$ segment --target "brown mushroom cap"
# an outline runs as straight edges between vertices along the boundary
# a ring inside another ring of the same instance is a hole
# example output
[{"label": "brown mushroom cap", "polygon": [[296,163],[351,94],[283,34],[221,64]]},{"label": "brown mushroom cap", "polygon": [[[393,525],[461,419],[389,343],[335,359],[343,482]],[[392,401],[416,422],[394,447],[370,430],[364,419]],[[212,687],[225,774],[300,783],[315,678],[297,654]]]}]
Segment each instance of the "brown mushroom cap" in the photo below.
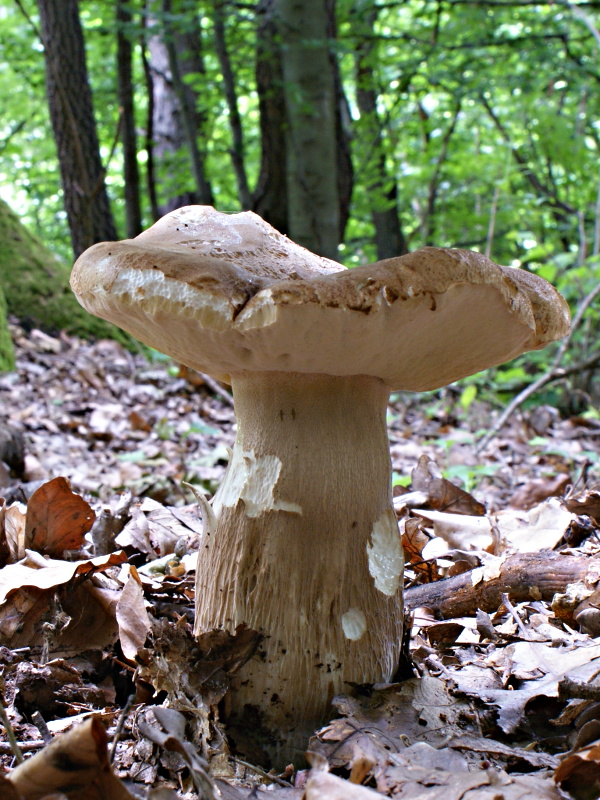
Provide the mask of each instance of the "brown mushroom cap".
[{"label": "brown mushroom cap", "polygon": [[194,369],[228,380],[229,374],[247,371],[277,371],[339,375],[369,375],[378,377],[394,390],[425,391],[442,386],[565,336],[570,328],[567,303],[546,280],[522,270],[497,265],[476,252],[427,247],[407,255],[347,270],[337,263],[315,255],[288,240],[251,211],[227,216],[209,207],[191,206],[172,212],[134,240],[93,245],[75,264],[70,284],[85,309],[116,324],[144,342]]}]

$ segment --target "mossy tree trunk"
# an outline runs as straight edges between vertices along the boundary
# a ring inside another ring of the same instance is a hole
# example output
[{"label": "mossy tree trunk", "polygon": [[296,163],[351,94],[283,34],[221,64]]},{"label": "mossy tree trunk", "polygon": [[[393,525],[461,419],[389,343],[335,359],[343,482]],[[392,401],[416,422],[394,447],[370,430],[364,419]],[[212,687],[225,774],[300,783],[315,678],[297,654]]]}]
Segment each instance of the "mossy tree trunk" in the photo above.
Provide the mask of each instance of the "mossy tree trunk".
[{"label": "mossy tree trunk", "polygon": [[6,203],[0,200],[0,293],[6,302],[4,306],[0,300],[0,370],[12,369],[12,347],[8,333],[5,310],[16,317],[27,327],[37,327],[53,333],[62,330],[83,336],[111,337],[126,341],[122,332],[85,312],[78,303],[69,286],[70,266],[59,261],[23,224]]},{"label": "mossy tree trunk", "polygon": [[4,372],[8,372],[14,369],[15,364],[14,349],[8,326],[6,306],[6,300],[0,287],[0,373]]}]

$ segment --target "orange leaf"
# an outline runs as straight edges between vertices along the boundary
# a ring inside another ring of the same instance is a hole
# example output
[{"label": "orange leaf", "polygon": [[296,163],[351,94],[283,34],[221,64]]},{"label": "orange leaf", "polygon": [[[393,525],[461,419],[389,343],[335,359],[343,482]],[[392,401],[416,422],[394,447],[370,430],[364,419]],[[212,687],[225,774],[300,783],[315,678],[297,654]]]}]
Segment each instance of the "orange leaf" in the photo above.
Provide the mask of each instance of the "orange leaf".
[{"label": "orange leaf", "polygon": [[95,519],[95,514],[87,502],[80,496],[72,492],[68,480],[63,477],[59,477],[45,483],[33,493],[27,505],[25,535],[25,547],[52,556],[61,556],[64,551],[78,549],[83,545],[85,535],[91,528]]}]

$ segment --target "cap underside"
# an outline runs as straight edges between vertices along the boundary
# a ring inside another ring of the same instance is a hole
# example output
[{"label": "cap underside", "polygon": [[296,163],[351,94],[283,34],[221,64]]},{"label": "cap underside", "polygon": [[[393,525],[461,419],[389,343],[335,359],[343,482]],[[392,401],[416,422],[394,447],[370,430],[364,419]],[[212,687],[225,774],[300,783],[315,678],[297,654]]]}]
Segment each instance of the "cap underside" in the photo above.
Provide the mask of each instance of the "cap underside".
[{"label": "cap underside", "polygon": [[157,281],[155,271],[136,270],[129,281],[123,275],[114,288],[121,289],[118,295],[95,291],[93,312],[117,324],[142,341],[190,367],[226,380],[230,374],[246,371],[276,371],[344,375],[372,375],[380,378],[393,389],[420,391],[436,388],[509,359],[534,346],[535,331],[510,312],[498,288],[487,285],[454,284],[442,294],[426,294],[405,298],[381,295],[379,306],[366,311],[343,307],[330,307],[312,302],[298,303],[274,302],[272,287],[255,295],[238,315],[228,299],[184,285],[169,293],[164,279]]},{"label": "cap underside", "polygon": [[547,281],[523,271],[500,267],[479,254],[464,251],[429,248],[404,256],[349,270],[298,247],[253,214],[222,215],[212,209],[190,207],[167,216],[135,240],[97,244],[80,257],[73,271],[72,286],[83,306],[187,366],[226,380],[233,374],[249,371],[298,372],[343,376],[368,375],[378,377],[392,389],[414,391],[432,390],[546,344],[567,334],[570,316],[565,302]]}]

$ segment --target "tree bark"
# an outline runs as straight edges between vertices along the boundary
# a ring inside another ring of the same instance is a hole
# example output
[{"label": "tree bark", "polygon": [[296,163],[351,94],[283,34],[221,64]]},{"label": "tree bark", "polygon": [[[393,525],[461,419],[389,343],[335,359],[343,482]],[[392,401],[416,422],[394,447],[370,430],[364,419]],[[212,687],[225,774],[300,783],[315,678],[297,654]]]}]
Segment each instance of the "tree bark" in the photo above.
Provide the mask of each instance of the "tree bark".
[{"label": "tree bark", "polygon": [[76,0],[38,0],[41,33],[46,67],[46,86],[51,120],[58,153],[65,206],[75,257],[96,242],[116,239],[117,235],[104,182],[104,170],[101,162],[94,116],[92,96],[88,79],[83,34]]},{"label": "tree bark", "polygon": [[[350,209],[354,184],[354,173],[351,152],[351,114],[348,101],[345,92],[337,55],[331,47],[329,53],[330,62],[333,75],[335,102],[335,121],[337,184],[339,208],[339,240],[343,241],[348,220],[350,216]],[[337,29],[335,0],[325,0],[327,19],[327,37],[332,41],[337,40]]]},{"label": "tree bark", "polygon": [[[153,130],[154,181],[160,198],[158,212],[163,215],[183,205],[194,203],[213,205],[212,191],[204,170],[205,153],[203,132],[205,115],[199,110],[199,98],[197,92],[183,80],[185,76],[192,73],[200,75],[205,73],[200,29],[196,15],[185,17],[185,25],[174,26],[173,18],[179,7],[179,0],[162,0],[158,9],[154,3],[148,3],[149,24],[148,49],[154,109]],[[165,13],[169,16],[168,24],[158,24]],[[184,180],[192,171],[193,183],[189,184]]]},{"label": "tree bark", "polygon": [[197,195],[201,204],[212,205],[213,201],[211,188],[205,176],[204,165],[204,154],[198,146],[197,138],[198,130],[198,122],[196,108],[196,99],[194,94],[183,80],[184,70],[180,61],[179,49],[174,29],[169,20],[173,13],[173,5],[172,0],[163,0],[163,24],[165,32],[164,40],[167,53],[173,91],[176,95],[180,110],[183,133],[187,146]]},{"label": "tree bark", "polygon": [[160,217],[155,161],[154,125],[155,113],[155,93],[153,73],[148,56],[146,36],[147,24],[147,15],[144,13],[144,36],[141,49],[141,55],[145,79],[147,103],[145,136],[144,137],[144,145],[146,152],[146,183],[153,221],[157,221]]},{"label": "tree bark", "polygon": [[374,27],[377,16],[377,10],[371,6],[364,8],[362,2],[357,2],[354,9],[357,25],[358,43],[355,50],[356,90],[357,103],[361,117],[360,124],[367,151],[366,170],[370,177],[368,181],[368,192],[371,204],[371,216],[374,228],[377,257],[380,260],[405,254],[409,250],[400,223],[398,203],[398,191],[395,177],[388,173],[382,127],[377,110],[377,83],[373,63],[376,56],[376,41],[374,37]]},{"label": "tree bark", "polygon": [[131,6],[128,0],[118,0],[116,9],[117,31],[117,70],[118,94],[121,117],[121,136],[123,151],[124,175],[125,186],[124,190],[126,221],[126,232],[128,239],[136,236],[142,231],[140,185],[137,157],[137,139],[135,122],[134,93],[132,74],[132,51],[131,38],[127,28],[131,26],[132,20]]},{"label": "tree bark", "polygon": [[286,127],[288,210],[290,235],[293,240],[316,253],[332,259],[338,259],[340,223],[337,171],[335,108],[335,86],[327,34],[327,15],[324,0],[274,0],[280,37],[287,123]]},{"label": "tree bark", "polygon": [[239,200],[242,210],[248,210],[251,206],[251,199],[244,162],[244,140],[242,123],[238,107],[237,95],[233,70],[226,42],[224,4],[223,0],[214,0],[213,7],[213,17],[215,48],[221,69],[225,97],[229,113],[229,121],[232,137],[231,159],[236,179]]},{"label": "tree bark", "polygon": [[261,145],[261,161],[259,177],[252,198],[252,210],[284,235],[289,235],[288,216],[288,200],[286,170],[287,156],[285,129],[285,100],[281,59],[281,55],[277,42],[277,29],[274,12],[274,0],[260,0],[256,8],[257,22],[256,62],[255,72],[259,106],[260,135]]}]

